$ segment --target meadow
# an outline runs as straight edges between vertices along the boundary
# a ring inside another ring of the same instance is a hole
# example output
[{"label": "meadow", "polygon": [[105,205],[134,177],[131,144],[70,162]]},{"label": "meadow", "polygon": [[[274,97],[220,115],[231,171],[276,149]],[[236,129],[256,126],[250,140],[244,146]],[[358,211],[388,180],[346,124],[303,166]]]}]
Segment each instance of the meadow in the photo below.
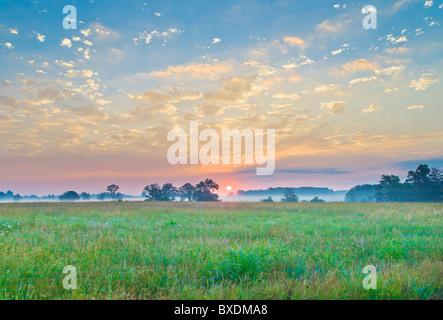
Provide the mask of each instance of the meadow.
[{"label": "meadow", "polygon": [[[307,203],[196,203],[97,202],[93,203],[20,203],[0,204],[0,299],[443,299],[443,206],[439,204],[356,204],[334,203],[315,204]],[[377,266],[378,280],[376,290],[365,290],[361,282],[366,275],[361,271],[365,265]],[[65,275],[61,272],[66,265],[76,266],[78,290],[64,290],[62,283]]]}]

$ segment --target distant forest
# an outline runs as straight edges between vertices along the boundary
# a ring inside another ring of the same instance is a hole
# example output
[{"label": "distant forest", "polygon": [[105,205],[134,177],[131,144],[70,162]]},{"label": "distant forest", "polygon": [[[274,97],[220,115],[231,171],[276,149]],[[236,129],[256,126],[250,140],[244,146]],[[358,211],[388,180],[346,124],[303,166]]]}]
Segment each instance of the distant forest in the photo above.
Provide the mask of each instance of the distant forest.
[{"label": "distant forest", "polygon": [[[436,168],[430,168],[426,165],[419,165],[415,171],[409,171],[406,180],[402,183],[399,176],[391,175],[383,175],[378,185],[359,185],[354,187],[346,193],[344,202],[443,202],[443,170]],[[173,201],[177,199],[191,201],[220,201],[217,192],[220,186],[209,178],[195,185],[187,183],[178,188],[169,182],[161,186],[157,183],[146,186],[143,191],[141,197],[148,201]],[[59,196],[51,195],[40,197],[34,195],[28,196],[22,196],[11,191],[0,192],[0,201],[61,201],[70,201],[111,200],[115,201],[139,197],[121,194],[118,185],[113,184],[107,187],[105,192],[99,194],[79,193],[72,191],[68,191]],[[341,193],[347,191],[336,191],[326,188],[303,187],[299,188],[286,188],[281,187],[262,190],[237,191],[237,196],[254,196],[261,195],[283,196],[281,202],[298,202],[298,196],[317,195],[311,202],[325,202],[317,196],[326,196]],[[272,196],[262,200],[262,202],[273,202]]]},{"label": "distant forest", "polygon": [[359,185],[354,187],[345,195],[345,202],[443,202],[443,170],[436,168],[429,168],[428,165],[419,165],[415,171],[409,171],[406,180],[402,183],[400,177],[393,175],[382,175],[381,179],[377,185]]}]

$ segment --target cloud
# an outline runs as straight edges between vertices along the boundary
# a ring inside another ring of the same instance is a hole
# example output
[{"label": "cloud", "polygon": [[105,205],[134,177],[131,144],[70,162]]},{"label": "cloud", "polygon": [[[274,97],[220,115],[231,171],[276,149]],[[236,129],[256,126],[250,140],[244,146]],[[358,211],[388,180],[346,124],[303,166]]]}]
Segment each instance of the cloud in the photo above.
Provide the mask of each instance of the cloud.
[{"label": "cloud", "polygon": [[431,0],[427,0],[424,4],[424,8],[428,8],[433,6],[433,1]]},{"label": "cloud", "polygon": [[342,29],[343,25],[341,22],[338,22],[334,24],[332,24],[330,20],[326,19],[318,25],[317,24],[316,29],[319,31],[323,31],[333,33],[340,31]]},{"label": "cloud", "polygon": [[338,86],[334,84],[331,84],[327,85],[322,85],[318,87],[315,88],[315,92],[318,93],[324,93],[337,90]]},{"label": "cloud", "polygon": [[371,62],[363,58],[362,59],[358,59],[351,62],[345,63],[347,64],[342,65],[342,69],[337,71],[338,70],[333,70],[332,73],[338,73],[343,75],[360,70],[375,70],[379,67],[378,63],[374,62]]},{"label": "cloud", "polygon": [[354,79],[349,82],[349,86],[350,84],[351,86],[355,84],[369,82],[369,81],[373,81],[379,79],[375,76],[371,76],[373,77],[368,77],[358,78]]},{"label": "cloud", "polygon": [[306,45],[304,41],[301,39],[297,37],[291,37],[287,36],[282,40],[286,43],[292,46],[296,46],[303,47]]},{"label": "cloud", "polygon": [[347,102],[343,101],[332,101],[334,102],[330,102],[324,103],[326,102],[321,103],[320,109],[321,107],[322,111],[323,109],[327,109],[329,114],[333,115],[337,114],[341,114],[344,113],[344,107],[346,106]]},{"label": "cloud", "polygon": [[385,49],[386,52],[390,54],[404,54],[410,52],[410,48],[406,47],[401,47],[395,48],[396,47],[392,48]]},{"label": "cloud", "polygon": [[223,82],[223,87],[220,89],[206,94],[204,98],[208,101],[226,103],[233,103],[237,102],[251,91],[252,85],[256,78],[255,76],[250,76],[242,78],[234,77],[227,80]]},{"label": "cloud", "polygon": [[370,106],[362,111],[362,113],[369,113],[374,112],[382,108],[379,105],[375,104],[371,104]]},{"label": "cloud", "polygon": [[18,34],[18,30],[16,29],[11,29],[13,28],[9,29],[10,33],[13,34]]},{"label": "cloud", "polygon": [[85,40],[83,43],[88,46],[92,46],[92,42],[88,40]]},{"label": "cloud", "polygon": [[8,49],[10,50],[14,49],[14,46],[9,42],[7,42],[2,45],[4,46]]},{"label": "cloud", "polygon": [[301,97],[296,94],[289,94],[281,93],[277,93],[272,96],[272,97],[277,99],[288,100],[295,101],[301,99],[299,98]]},{"label": "cloud", "polygon": [[215,38],[212,40],[212,44],[215,44],[221,42],[221,39],[217,38]]},{"label": "cloud", "polygon": [[391,43],[396,44],[404,42],[406,42],[409,40],[405,37],[407,36],[401,36],[397,38],[395,37],[391,34],[390,34],[386,36],[386,39],[391,42]]},{"label": "cloud", "polygon": [[145,31],[141,32],[137,38],[133,38],[134,44],[137,46],[142,39],[146,44],[150,44],[153,39],[156,38],[163,40],[164,43],[166,43],[168,38],[172,36],[173,35],[180,34],[184,31],[177,28],[170,28],[166,30],[161,32],[157,30],[150,31]]},{"label": "cloud", "polygon": [[81,32],[83,36],[88,37],[91,33],[91,29],[87,28],[89,29],[84,29],[79,32]]},{"label": "cloud", "polygon": [[423,105],[413,105],[411,106],[410,106],[406,109],[408,110],[412,110],[423,109],[426,107]]},{"label": "cloud", "polygon": [[38,33],[36,33],[38,41],[43,42],[45,41],[46,36],[44,35],[42,35]]},{"label": "cloud", "polygon": [[158,77],[164,77],[166,78],[174,76],[190,76],[196,78],[216,78],[218,75],[227,73],[232,71],[232,67],[226,62],[220,62],[222,63],[206,64],[192,64],[184,65],[170,66],[165,70],[161,71],[157,71],[150,73],[151,76]]},{"label": "cloud", "polygon": [[72,46],[72,43],[70,39],[65,38],[61,41],[60,46],[65,46],[69,48],[73,47]]},{"label": "cloud", "polygon": [[70,78],[74,78],[80,76],[85,78],[89,78],[93,76],[93,75],[97,75],[97,73],[95,73],[91,70],[87,69],[82,69],[84,70],[68,70],[66,74],[65,73],[65,77]]},{"label": "cloud", "polygon": [[412,80],[410,84],[411,89],[412,88],[415,88],[415,91],[421,91],[425,90],[431,85],[439,81],[439,79],[438,78],[434,76],[429,76],[431,77],[422,77],[417,80]]},{"label": "cloud", "polygon": [[73,61],[69,62],[67,62],[60,60],[56,60],[54,61],[57,65],[62,66],[68,68],[72,68],[74,67],[74,63]]},{"label": "cloud", "polygon": [[89,118],[101,119],[101,120],[109,118],[109,117],[103,110],[103,108],[101,108],[94,106],[85,106],[83,107],[75,107],[71,109],[71,112],[75,115],[80,117]]},{"label": "cloud", "polygon": [[405,67],[402,65],[398,65],[400,66],[393,66],[382,69],[376,69],[375,72],[378,75],[384,75],[391,76],[394,78],[398,76],[404,69]]}]

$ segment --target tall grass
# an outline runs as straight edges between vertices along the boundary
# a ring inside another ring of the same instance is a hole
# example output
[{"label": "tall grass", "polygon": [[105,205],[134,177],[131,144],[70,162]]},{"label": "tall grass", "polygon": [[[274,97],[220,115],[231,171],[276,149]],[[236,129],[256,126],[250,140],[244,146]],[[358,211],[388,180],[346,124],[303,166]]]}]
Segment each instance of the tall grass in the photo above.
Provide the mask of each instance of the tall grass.
[{"label": "tall grass", "polygon": [[[0,204],[0,299],[443,299],[443,208],[441,204],[338,204],[188,203],[105,202],[101,203],[70,203]],[[376,265],[378,272],[378,286],[376,290],[365,290],[362,285],[364,265]],[[65,290],[61,284],[65,275],[61,272],[66,264],[77,267],[78,290]]]}]

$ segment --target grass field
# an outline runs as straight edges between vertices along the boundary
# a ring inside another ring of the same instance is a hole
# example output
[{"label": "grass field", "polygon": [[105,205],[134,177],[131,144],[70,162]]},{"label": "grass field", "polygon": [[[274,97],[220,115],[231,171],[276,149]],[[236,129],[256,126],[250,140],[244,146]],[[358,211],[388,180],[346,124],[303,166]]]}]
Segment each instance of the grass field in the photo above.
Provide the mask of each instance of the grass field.
[{"label": "grass field", "polygon": [[[213,203],[180,203],[104,202],[100,203],[27,203],[0,204],[0,299],[443,299],[443,206],[439,204],[355,204]],[[78,290],[65,290],[61,284],[65,275],[61,272],[66,264],[77,267]],[[361,282],[365,276],[362,271],[364,265],[375,265],[378,270],[377,290],[365,290]]]}]

